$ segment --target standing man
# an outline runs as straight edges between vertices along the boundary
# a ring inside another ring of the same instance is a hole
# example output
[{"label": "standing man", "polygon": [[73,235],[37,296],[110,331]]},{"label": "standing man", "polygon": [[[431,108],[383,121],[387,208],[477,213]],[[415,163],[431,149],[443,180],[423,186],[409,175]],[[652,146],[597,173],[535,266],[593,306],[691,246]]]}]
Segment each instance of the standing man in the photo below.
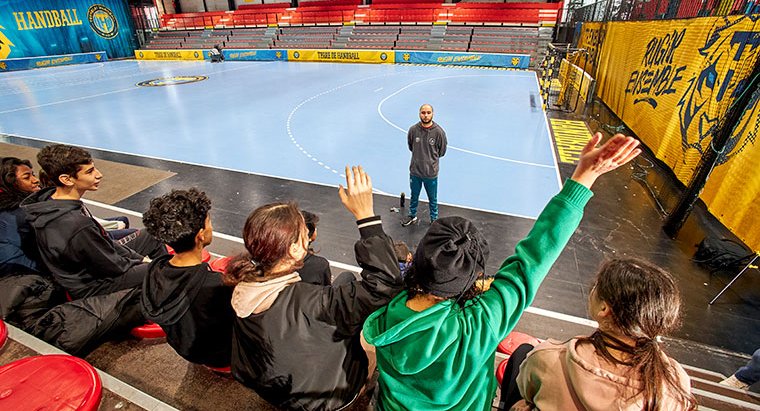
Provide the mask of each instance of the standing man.
[{"label": "standing man", "polygon": [[447,145],[446,133],[440,126],[433,121],[433,107],[429,104],[423,104],[419,111],[420,122],[409,128],[408,135],[408,147],[412,154],[410,169],[410,179],[411,195],[408,219],[402,222],[402,227],[417,223],[418,219],[416,215],[421,188],[423,184],[429,200],[430,218],[431,223],[438,218],[437,188],[439,165],[439,158],[445,156]]}]

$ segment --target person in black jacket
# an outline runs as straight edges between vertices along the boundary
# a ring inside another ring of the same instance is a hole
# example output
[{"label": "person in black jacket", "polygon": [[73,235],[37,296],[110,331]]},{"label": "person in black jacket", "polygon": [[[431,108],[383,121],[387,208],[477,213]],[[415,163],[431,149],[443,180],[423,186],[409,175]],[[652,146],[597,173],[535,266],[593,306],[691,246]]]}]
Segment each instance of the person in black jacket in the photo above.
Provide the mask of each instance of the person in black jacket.
[{"label": "person in black jacket", "polygon": [[230,365],[230,357],[233,320],[235,316],[231,306],[232,288],[224,285],[220,273],[212,271],[208,264],[202,261],[202,250],[211,243],[213,235],[210,213],[211,201],[204,193],[193,188],[188,191],[174,190],[168,194],[152,200],[149,208],[143,216],[143,222],[148,232],[174,249],[176,255],[159,257],[151,262],[148,273],[144,280],[141,299],[143,314],[149,320],[159,324],[166,333],[168,343],[177,353],[188,361],[213,367],[226,367]]},{"label": "person in black jacket", "polygon": [[332,280],[330,266],[328,260],[323,257],[316,255],[316,251],[312,248],[312,243],[316,240],[317,234],[317,225],[319,221],[319,217],[315,214],[305,210],[301,210],[308,232],[308,252],[304,260],[302,268],[298,271],[302,281],[307,283],[319,285],[332,285]]},{"label": "person in black jacket", "polygon": [[26,221],[24,212],[19,206],[23,199],[35,192],[40,190],[40,183],[33,171],[31,162],[13,157],[0,158],[0,274],[6,274],[24,272],[36,273],[41,271],[33,230]]},{"label": "person in black jacket", "polygon": [[140,286],[147,271],[150,258],[166,254],[165,247],[148,234],[141,231],[125,246],[112,240],[80,200],[86,192],[98,190],[102,177],[88,152],[80,148],[59,144],[45,146],[37,155],[38,162],[42,168],[43,179],[55,185],[34,193],[21,202],[21,206],[34,230],[41,259],[59,284],[75,299],[96,295],[106,294],[121,290]]},{"label": "person in black jacket", "polygon": [[380,217],[374,214],[370,177],[359,167],[346,170],[347,188],[340,187],[339,196],[344,205],[356,218],[361,237],[355,245],[356,258],[362,269],[361,280],[330,287],[308,284],[301,281],[298,272],[308,251],[308,233],[299,209],[293,203],[274,203],[257,208],[247,219],[243,234],[246,252],[234,258],[228,267],[225,282],[235,285],[231,302],[237,316],[233,327],[232,372],[236,379],[257,392],[262,398],[281,408],[295,410],[340,410],[358,397],[367,380],[370,364],[362,345],[360,334],[365,319],[401,291],[402,284],[391,238],[383,232]]}]

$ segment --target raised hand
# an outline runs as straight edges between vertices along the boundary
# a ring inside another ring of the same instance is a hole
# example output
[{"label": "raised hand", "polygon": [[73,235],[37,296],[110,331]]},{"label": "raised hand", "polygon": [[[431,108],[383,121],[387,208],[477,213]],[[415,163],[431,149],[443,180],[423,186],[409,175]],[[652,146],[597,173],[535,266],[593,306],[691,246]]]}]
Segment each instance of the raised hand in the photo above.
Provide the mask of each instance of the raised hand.
[{"label": "raised hand", "polygon": [[364,171],[361,166],[355,166],[350,169],[346,165],[345,172],[347,187],[339,186],[339,196],[342,203],[354,216],[358,220],[374,216],[372,190],[372,185],[370,177]]},{"label": "raised hand", "polygon": [[640,142],[632,137],[627,137],[622,134],[617,134],[600,147],[596,147],[602,138],[602,133],[595,133],[584,148],[581,153],[580,159],[571,178],[575,181],[589,188],[590,188],[598,177],[627,163],[640,154],[641,150],[637,148]]}]

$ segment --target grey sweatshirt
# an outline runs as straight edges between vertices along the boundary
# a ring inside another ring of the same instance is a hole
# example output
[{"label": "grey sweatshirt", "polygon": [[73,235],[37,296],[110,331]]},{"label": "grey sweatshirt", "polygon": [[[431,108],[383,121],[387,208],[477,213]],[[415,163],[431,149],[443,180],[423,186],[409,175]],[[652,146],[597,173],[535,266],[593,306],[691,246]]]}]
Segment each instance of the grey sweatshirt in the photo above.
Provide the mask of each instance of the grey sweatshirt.
[{"label": "grey sweatshirt", "polygon": [[408,148],[412,153],[412,157],[410,167],[410,174],[422,178],[433,178],[437,177],[439,170],[439,158],[445,155],[447,147],[447,141],[445,132],[437,123],[433,122],[432,126],[428,128],[423,127],[419,121],[408,130]]}]

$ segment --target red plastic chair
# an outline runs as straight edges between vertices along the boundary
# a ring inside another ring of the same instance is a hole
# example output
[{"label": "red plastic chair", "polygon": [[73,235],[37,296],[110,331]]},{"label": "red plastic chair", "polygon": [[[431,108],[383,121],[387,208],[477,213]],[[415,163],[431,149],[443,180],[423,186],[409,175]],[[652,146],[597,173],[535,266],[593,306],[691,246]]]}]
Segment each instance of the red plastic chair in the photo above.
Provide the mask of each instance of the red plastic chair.
[{"label": "red plastic chair", "polygon": [[97,410],[101,400],[102,392],[102,385],[96,370],[84,360],[68,355],[45,355],[24,358],[0,367],[0,409],[7,410],[73,410],[84,411]]},{"label": "red plastic chair", "polygon": [[3,320],[1,318],[0,321],[0,349],[4,346],[6,342],[8,337],[8,333],[7,328]]},{"label": "red plastic chair", "polygon": [[229,263],[231,259],[231,257],[222,257],[214,260],[209,263],[209,265],[212,270],[216,272],[226,273],[226,270]]},{"label": "red plastic chair", "polygon": [[[211,256],[209,252],[204,248],[202,251],[202,262],[208,262],[211,260]],[[174,249],[168,245],[165,245],[167,250],[170,255],[174,255],[175,253]]]},{"label": "red plastic chair", "polygon": [[230,375],[231,373],[231,366],[223,367],[215,367],[205,366],[205,367],[214,372],[218,374],[226,375]]},{"label": "red plastic chair", "polygon": [[509,355],[508,357],[504,360],[497,366],[496,371],[496,377],[499,384],[500,385],[501,385],[505,371],[509,359]]},{"label": "red plastic chair", "polygon": [[144,325],[136,327],[131,330],[131,335],[137,338],[144,339],[161,338],[166,337],[164,330],[157,323],[149,322]]},{"label": "red plastic chair", "polygon": [[527,343],[535,346],[539,344],[541,340],[527,334],[522,333],[513,331],[498,345],[497,350],[498,352],[509,355],[522,344]]}]

